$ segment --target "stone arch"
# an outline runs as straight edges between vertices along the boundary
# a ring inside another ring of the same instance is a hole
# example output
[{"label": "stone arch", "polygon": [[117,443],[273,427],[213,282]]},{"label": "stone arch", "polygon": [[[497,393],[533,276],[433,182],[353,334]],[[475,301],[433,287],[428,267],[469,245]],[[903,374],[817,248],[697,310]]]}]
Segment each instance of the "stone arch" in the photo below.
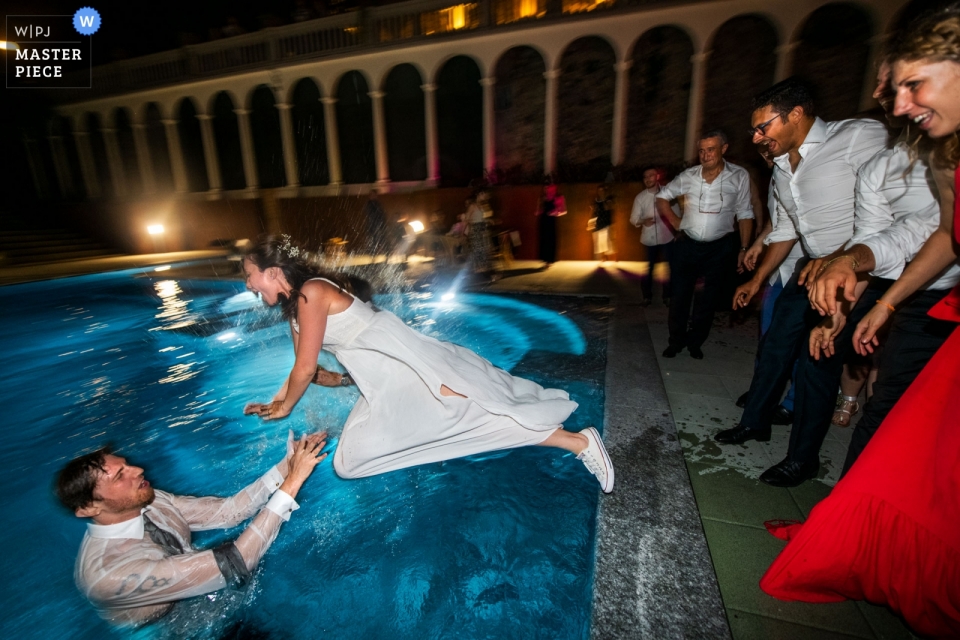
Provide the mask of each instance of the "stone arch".
[{"label": "stone arch", "polygon": [[323,106],[321,102],[321,89],[312,78],[302,78],[294,86],[291,92],[291,114],[298,162],[299,184],[307,186],[325,185],[329,183],[329,169],[327,159],[326,132]]},{"label": "stone arch", "polygon": [[165,126],[163,122],[160,106],[157,102],[149,102],[144,109],[144,117],[145,131],[154,177],[155,186],[158,192],[174,191],[174,183]]},{"label": "stone arch", "polygon": [[223,190],[243,190],[246,186],[238,119],[234,99],[229,91],[221,91],[215,95],[211,101],[210,112],[213,116],[212,123],[218,162],[221,178],[221,185]]},{"label": "stone arch", "polygon": [[543,175],[544,117],[546,101],[546,81],[544,77],[546,66],[542,55],[534,48],[527,46],[518,46],[508,50],[501,55],[495,66],[496,89],[494,106],[496,165],[501,176],[499,180],[513,183],[537,181]]},{"label": "stone arch", "polygon": [[139,165],[129,110],[123,107],[117,107],[113,113],[113,118],[121,162],[120,172],[123,176],[127,194],[133,196],[143,194],[143,185],[141,171]]},{"label": "stone arch", "polygon": [[701,132],[719,128],[725,132],[729,140],[728,158],[737,163],[753,163],[758,156],[746,131],[750,123],[750,106],[752,98],[773,83],[776,66],[777,30],[766,17],[752,14],[733,17],[721,25],[712,37],[707,65]]},{"label": "stone arch", "polygon": [[420,86],[423,82],[421,74],[416,67],[410,64],[401,64],[393,67],[382,83],[384,94],[383,103],[389,164],[389,175],[393,181],[414,181],[423,180],[427,178],[425,127],[424,93]]},{"label": "stone arch", "polygon": [[873,32],[870,16],[856,4],[844,2],[826,4],[809,15],[800,30],[799,43],[794,54],[793,73],[809,82],[814,89],[818,115],[827,121],[853,117],[859,110],[870,51],[869,41]]},{"label": "stone arch", "polygon": [[87,196],[83,177],[82,167],[71,120],[64,116],[58,115],[53,117],[50,123],[50,133],[55,136],[59,136],[62,144],[66,162],[64,169],[68,172],[69,192],[64,197],[82,199]]},{"label": "stone arch", "polygon": [[250,97],[250,122],[259,186],[263,188],[281,188],[286,183],[280,120],[274,92],[268,85],[262,84],[254,89]]},{"label": "stone arch", "polygon": [[337,127],[340,149],[343,182],[349,184],[360,184],[376,182],[376,165],[372,116],[372,104],[367,80],[360,71],[353,70],[344,74],[338,81],[336,99]]},{"label": "stone arch", "polygon": [[614,49],[608,41],[598,36],[588,36],[575,40],[564,50],[559,63],[561,73],[558,84],[557,117],[557,164],[560,182],[586,182],[603,180],[610,169],[612,130],[616,76],[614,66],[617,60]]},{"label": "stone arch", "polygon": [[203,192],[209,190],[209,180],[207,175],[204,150],[202,140],[201,126],[196,106],[192,97],[185,97],[180,102],[177,112],[178,123],[177,125],[184,167],[187,177],[187,187],[190,192]]},{"label": "stone arch", "polygon": [[644,32],[633,46],[629,85],[625,166],[638,169],[646,165],[679,165],[683,161],[687,115],[689,104],[694,46],[692,40],[685,31],[674,26],[659,26]]},{"label": "stone arch", "polygon": [[460,55],[448,59],[438,72],[436,97],[437,107],[437,120],[441,181],[444,186],[465,186],[472,180],[483,176],[483,89],[480,84],[481,70],[476,60],[468,56]]},{"label": "stone arch", "polygon": [[88,112],[84,117],[84,124],[87,132],[94,164],[92,168],[96,175],[96,179],[100,190],[100,197],[108,197],[115,193],[114,186],[110,169],[105,142],[102,130],[100,115],[94,112]]}]

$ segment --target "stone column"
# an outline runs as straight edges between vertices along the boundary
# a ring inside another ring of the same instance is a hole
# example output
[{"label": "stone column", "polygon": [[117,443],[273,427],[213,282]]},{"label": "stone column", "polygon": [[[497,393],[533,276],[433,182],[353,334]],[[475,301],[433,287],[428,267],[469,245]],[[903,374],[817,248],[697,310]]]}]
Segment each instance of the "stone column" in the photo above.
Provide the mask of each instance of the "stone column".
[{"label": "stone column", "polygon": [[77,147],[84,184],[88,198],[95,198],[100,196],[100,190],[88,132],[75,128],[73,133]]},{"label": "stone column", "polygon": [[696,155],[698,138],[700,131],[705,87],[706,67],[710,52],[709,51],[693,55],[691,61],[693,66],[692,71],[684,151],[684,158],[690,160]]},{"label": "stone column", "polygon": [[109,168],[114,185],[115,195],[119,198],[125,198],[127,194],[125,172],[123,168],[123,161],[120,153],[115,129],[101,129],[104,139]]},{"label": "stone column", "polygon": [[135,146],[140,168],[140,173],[143,184],[144,194],[150,194],[155,193],[156,189],[156,184],[148,140],[146,130],[146,125],[138,123],[132,124]]},{"label": "stone column", "polygon": [[299,174],[297,152],[295,144],[291,110],[293,105],[285,103],[278,103],[276,106],[279,112],[280,119],[284,161],[286,176],[286,185],[292,187],[299,187]]},{"label": "stone column", "polygon": [[66,198],[73,193],[73,186],[68,162],[66,156],[61,136],[52,135],[47,137],[52,157],[57,180],[62,196]]},{"label": "stone column", "polygon": [[440,179],[440,170],[435,96],[437,88],[435,84],[428,83],[420,86],[424,93],[425,135],[427,170],[427,181],[436,185]]},{"label": "stone column", "polygon": [[611,163],[614,167],[621,165],[625,158],[626,127],[629,93],[629,72],[633,63],[631,59],[615,64],[616,78],[612,132]]},{"label": "stone column", "polygon": [[340,185],[343,183],[342,176],[339,145],[339,141],[337,129],[337,120],[335,108],[337,98],[325,97],[320,99],[324,106],[325,129],[328,165],[330,178],[330,185]]},{"label": "stone column", "polygon": [[189,188],[181,146],[178,128],[178,121],[171,119],[165,119],[161,121],[165,127],[166,137],[176,193],[184,193],[188,192]]},{"label": "stone column", "polygon": [[779,46],[775,49],[776,59],[776,64],[774,78],[774,83],[779,82],[789,77],[792,67],[793,57],[795,51],[801,43],[797,41],[787,43]]},{"label": "stone column", "polygon": [[212,123],[213,116],[206,114],[198,114],[197,117],[200,121],[201,127],[201,135],[210,192],[218,192],[222,190],[222,185],[215,139]]},{"label": "stone column", "polygon": [[377,177],[377,185],[383,185],[389,183],[389,164],[385,120],[383,106],[383,100],[385,93],[381,91],[372,91],[367,94],[372,100],[372,107],[373,123],[375,143],[375,153]]},{"label": "stone column", "polygon": [[247,190],[254,190],[258,188],[258,180],[256,163],[249,117],[250,111],[245,109],[235,109],[234,111],[238,118],[238,123],[245,180]]},{"label": "stone column", "polygon": [[546,80],[545,105],[544,150],[544,173],[549,174],[556,172],[556,161],[557,157],[556,148],[557,106],[557,91],[558,79],[561,73],[560,69],[548,70],[543,75]]},{"label": "stone column", "polygon": [[495,95],[496,77],[486,77],[479,81],[483,88],[483,147],[484,169],[491,177],[496,169],[495,132]]}]

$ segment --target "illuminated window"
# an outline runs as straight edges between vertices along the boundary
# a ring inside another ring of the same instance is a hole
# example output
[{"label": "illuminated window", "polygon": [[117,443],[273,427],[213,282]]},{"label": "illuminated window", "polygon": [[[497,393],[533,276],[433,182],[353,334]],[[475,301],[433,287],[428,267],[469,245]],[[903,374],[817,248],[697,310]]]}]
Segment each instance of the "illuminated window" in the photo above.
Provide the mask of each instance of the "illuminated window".
[{"label": "illuminated window", "polygon": [[494,7],[496,24],[505,24],[524,19],[537,18],[543,17],[546,13],[546,0],[497,0]]},{"label": "illuminated window", "polygon": [[379,41],[383,42],[406,39],[414,37],[415,33],[416,21],[417,16],[412,15],[384,19],[380,21],[379,28]]},{"label": "illuminated window", "polygon": [[421,30],[424,35],[467,29],[473,29],[479,27],[479,9],[476,3],[457,5],[434,11],[421,14]]},{"label": "illuminated window", "polygon": [[593,11],[593,10],[612,6],[615,0],[563,0],[563,13],[568,14]]}]

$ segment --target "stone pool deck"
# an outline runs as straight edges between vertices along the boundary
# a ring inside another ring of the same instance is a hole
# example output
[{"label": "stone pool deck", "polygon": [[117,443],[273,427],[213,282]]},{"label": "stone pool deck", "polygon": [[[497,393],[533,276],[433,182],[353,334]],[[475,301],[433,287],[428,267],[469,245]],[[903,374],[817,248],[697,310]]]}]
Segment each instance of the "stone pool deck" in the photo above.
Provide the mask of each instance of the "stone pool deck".
[{"label": "stone pool deck", "polygon": [[[885,640],[914,637],[887,609],[857,602],[818,605],[782,602],[765,595],[757,586],[761,575],[785,544],[766,533],[762,522],[776,518],[803,519],[836,481],[851,431],[833,428],[822,451],[823,469],[819,478],[794,489],[775,489],[757,481],[760,473],[786,454],[788,427],[776,427],[771,442],[722,447],[713,443],[711,434],[736,422],[740,413],[733,400],[749,386],[757,336],[755,317],[733,325],[725,313],[718,316],[700,362],[684,352],[672,360],[659,356],[666,344],[666,310],[660,302],[642,308],[639,293],[640,263],[559,262],[544,271],[540,262],[516,262],[498,283],[471,287],[480,291],[609,296],[614,306],[608,345],[604,437],[617,470],[616,492],[600,501],[592,638],[605,640],[641,638],[827,639],[858,638]],[[79,261],[27,267],[0,267],[0,285],[199,259],[189,277],[226,277],[237,268],[223,263],[224,252],[188,252]],[[421,262],[406,269],[411,278],[431,273],[433,266]]]}]

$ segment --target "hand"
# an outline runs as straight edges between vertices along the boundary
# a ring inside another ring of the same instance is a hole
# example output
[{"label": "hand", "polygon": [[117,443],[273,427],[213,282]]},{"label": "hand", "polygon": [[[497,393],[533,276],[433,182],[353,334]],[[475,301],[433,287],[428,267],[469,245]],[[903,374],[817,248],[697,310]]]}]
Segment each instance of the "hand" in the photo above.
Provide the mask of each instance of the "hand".
[{"label": "hand", "polygon": [[316,372],[311,382],[318,385],[328,387],[337,387],[342,386],[342,374],[337,373],[324,369],[318,365]]},{"label": "hand", "polygon": [[655,218],[650,218],[648,219],[644,219],[642,222],[642,226],[646,227],[650,227],[654,225],[655,223]]},{"label": "hand", "polygon": [[858,324],[854,332],[852,340],[855,351],[859,354],[863,356],[874,353],[875,347],[879,347],[879,341],[877,337],[877,333],[888,320],[892,313],[885,305],[880,304],[876,304],[864,317]]},{"label": "hand", "polygon": [[326,443],[326,433],[307,436],[295,443],[293,452],[289,460],[289,473],[279,488],[292,497],[295,497],[301,486],[312,473],[315,468],[328,454],[320,453]]},{"label": "hand", "polygon": [[857,277],[849,259],[840,259],[829,264],[818,276],[815,281],[808,283],[809,297],[812,307],[822,315],[834,315],[837,311],[837,291],[842,288],[844,292],[843,297],[852,303],[856,298],[855,289],[857,282]]},{"label": "hand", "polygon": [[736,309],[746,307],[759,290],[761,285],[753,279],[752,279],[746,283],[741,285],[736,289],[733,301],[733,309],[736,310]]},{"label": "hand", "polygon": [[816,360],[820,360],[820,352],[822,351],[826,357],[832,357],[835,353],[835,340],[846,325],[846,315],[842,313],[837,314],[829,317],[811,331],[809,339],[809,343],[810,355]]},{"label": "hand", "polygon": [[[296,444],[293,430],[288,430],[285,456],[277,465],[278,470],[284,478],[288,475],[289,467],[289,461],[295,450]],[[317,442],[327,439],[327,431],[322,431],[306,435],[305,439]]]},{"label": "hand", "polygon": [[763,252],[764,246],[761,242],[757,242],[746,251],[744,255],[743,264],[747,271],[752,271],[755,269],[758,261]]},{"label": "hand", "polygon": [[738,252],[737,263],[737,273],[743,273],[745,269],[744,262],[745,262],[746,250],[742,249]]},{"label": "hand", "polygon": [[284,408],[282,399],[268,403],[251,403],[245,406],[244,411],[245,416],[255,414],[266,420],[273,420],[287,417],[291,411]]},{"label": "hand", "polygon": [[808,288],[816,281],[816,279],[825,260],[824,258],[816,258],[807,262],[807,264],[802,269],[798,278],[798,285],[802,286],[806,284]]}]

